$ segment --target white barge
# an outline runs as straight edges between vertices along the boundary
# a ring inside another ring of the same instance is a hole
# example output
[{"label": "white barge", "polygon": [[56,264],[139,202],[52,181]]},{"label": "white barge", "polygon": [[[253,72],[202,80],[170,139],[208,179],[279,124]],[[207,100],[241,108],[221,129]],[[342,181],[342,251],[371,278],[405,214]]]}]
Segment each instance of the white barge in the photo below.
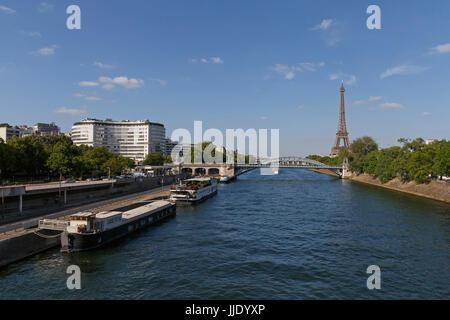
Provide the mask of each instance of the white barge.
[{"label": "white barge", "polygon": [[179,184],[171,187],[169,200],[177,204],[185,205],[189,205],[198,203],[203,201],[210,197],[214,196],[217,192],[217,180],[213,178],[207,177],[200,177],[198,178],[193,178],[185,180]]}]

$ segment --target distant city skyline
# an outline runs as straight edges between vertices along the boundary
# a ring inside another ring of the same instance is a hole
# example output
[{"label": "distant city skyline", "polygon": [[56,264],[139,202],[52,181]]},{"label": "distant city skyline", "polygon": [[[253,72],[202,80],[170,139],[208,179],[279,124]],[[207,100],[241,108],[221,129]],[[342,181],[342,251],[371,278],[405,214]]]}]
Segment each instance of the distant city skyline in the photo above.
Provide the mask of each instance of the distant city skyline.
[{"label": "distant city skyline", "polygon": [[123,120],[148,120],[165,124],[167,137],[177,128],[192,130],[195,119],[203,121],[204,129],[249,128],[280,129],[280,155],[329,154],[335,138],[339,114],[339,83],[344,80],[347,124],[350,140],[366,135],[372,136],[382,147],[396,145],[399,138],[449,139],[450,97],[448,76],[450,72],[450,36],[443,31],[450,29],[450,2],[444,1],[424,2],[378,1],[382,14],[382,30],[368,30],[366,26],[366,9],[371,3],[353,0],[342,3],[326,1],[257,1],[197,2],[173,1],[77,1],[82,13],[82,30],[66,29],[66,7],[74,3],[66,1],[24,1],[0,0],[0,36],[2,40],[0,55],[1,122],[16,125],[55,122],[63,132],[70,132],[72,125],[84,118]]}]

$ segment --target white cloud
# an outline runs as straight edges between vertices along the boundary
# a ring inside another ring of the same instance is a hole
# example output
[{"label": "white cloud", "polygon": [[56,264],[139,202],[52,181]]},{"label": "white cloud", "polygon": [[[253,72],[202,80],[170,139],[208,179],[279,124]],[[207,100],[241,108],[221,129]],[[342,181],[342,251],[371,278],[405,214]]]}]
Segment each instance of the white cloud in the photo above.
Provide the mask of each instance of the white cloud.
[{"label": "white cloud", "polygon": [[56,110],[54,110],[54,113],[59,114],[65,114],[74,116],[76,115],[78,116],[87,114],[87,111],[85,106],[78,109],[76,108],[67,108],[63,106],[63,107],[60,108]]},{"label": "white cloud", "polygon": [[401,75],[418,74],[428,69],[425,67],[409,65],[400,65],[402,66],[397,66],[389,69],[384,72],[380,75],[381,80],[382,79],[395,75]]},{"label": "white cloud", "polygon": [[41,37],[41,33],[40,32],[32,31],[20,31],[20,32],[22,35],[36,38],[40,38]]},{"label": "white cloud", "polygon": [[191,63],[195,63],[200,62],[207,64],[211,63],[214,64],[224,64],[224,60],[220,57],[211,57],[207,58],[203,57],[205,58],[195,59],[197,58],[192,58],[189,60]]},{"label": "white cloud", "polygon": [[344,81],[344,84],[348,85],[352,85],[356,84],[357,80],[356,76],[339,72],[339,73],[330,74],[329,79],[332,80],[337,80]]},{"label": "white cloud", "polygon": [[394,109],[402,109],[405,107],[401,104],[392,102],[385,102],[387,103],[380,104],[379,107],[383,109],[389,108]]},{"label": "white cloud", "polygon": [[151,78],[150,81],[159,83],[160,85],[165,86],[167,84],[167,80],[164,80],[155,78]]},{"label": "white cloud", "polygon": [[140,79],[130,78],[123,76],[113,78],[107,77],[100,77],[98,80],[99,82],[104,84],[103,88],[108,90],[113,88],[115,85],[119,85],[124,87],[128,89],[137,88],[141,88],[144,84],[144,80]]},{"label": "white cloud", "polygon": [[102,99],[98,97],[92,96],[87,96],[86,95],[85,100],[90,101],[101,101]]},{"label": "white cloud", "polygon": [[429,112],[424,112],[423,111],[422,116],[429,116],[432,114]]},{"label": "white cloud", "polygon": [[95,87],[99,85],[99,83],[98,82],[90,81],[81,81],[80,83],[79,81],[79,86],[84,87]]},{"label": "white cloud", "polygon": [[92,64],[95,66],[102,69],[110,69],[114,68],[114,66],[109,64],[105,64],[101,62],[96,61]]},{"label": "white cloud", "polygon": [[81,98],[83,98],[87,101],[100,101],[103,99],[98,97],[92,96],[86,96],[85,94],[79,93],[74,94],[73,96]]},{"label": "white cloud", "polygon": [[321,36],[327,45],[331,47],[337,45],[341,40],[341,31],[342,27],[340,23],[339,24],[336,20],[330,19],[324,19],[321,23],[309,29],[311,30],[320,32]]},{"label": "white cloud", "polygon": [[369,102],[377,101],[382,99],[384,97],[380,96],[370,96],[369,98]]},{"label": "white cloud", "polygon": [[313,30],[327,30],[333,23],[334,22],[333,19],[323,19],[321,23],[317,25],[310,29]]},{"label": "white cloud", "polygon": [[266,116],[261,116],[260,119],[263,120],[268,120],[268,117]]},{"label": "white cloud", "polygon": [[324,62],[316,63],[306,62],[302,62],[298,64],[304,69],[310,71],[315,71],[320,67],[326,66]]},{"label": "white cloud", "polygon": [[297,106],[298,111],[299,110],[303,110],[306,109],[306,106],[302,105],[301,105]]},{"label": "white cloud", "polygon": [[37,55],[46,56],[50,56],[55,54],[55,49],[59,47],[57,45],[53,45],[49,47],[44,47],[39,49],[36,51],[31,52],[32,54]]},{"label": "white cloud", "polygon": [[113,84],[109,83],[105,84],[102,86],[103,89],[108,90],[112,90],[115,86]]},{"label": "white cloud", "polygon": [[13,9],[2,5],[0,5],[0,11],[5,12],[7,14],[13,14],[17,12]]},{"label": "white cloud", "polygon": [[439,54],[450,53],[450,43],[445,43],[447,44],[438,45],[434,47],[429,50],[429,54]]},{"label": "white cloud", "polygon": [[326,64],[323,62],[317,63],[305,62],[301,62],[291,66],[290,65],[280,64],[275,64],[275,65],[272,69],[276,72],[280,74],[284,75],[285,79],[290,80],[294,79],[297,72],[306,71],[315,71],[319,68],[324,66]]},{"label": "white cloud", "polygon": [[368,103],[381,100],[384,97],[380,96],[371,96],[366,100],[359,100],[352,103],[355,105],[359,105],[368,104]]},{"label": "white cloud", "polygon": [[274,71],[285,76],[286,79],[290,80],[294,78],[295,76],[295,72],[297,71],[301,71],[301,69],[300,67],[292,66],[281,64],[275,64],[275,65],[273,68]]},{"label": "white cloud", "polygon": [[49,12],[52,11],[54,6],[51,4],[47,2],[41,2],[38,8],[38,12],[43,13]]},{"label": "white cloud", "polygon": [[213,63],[219,64],[223,64],[224,62],[222,58],[218,57],[211,57],[210,60]]}]

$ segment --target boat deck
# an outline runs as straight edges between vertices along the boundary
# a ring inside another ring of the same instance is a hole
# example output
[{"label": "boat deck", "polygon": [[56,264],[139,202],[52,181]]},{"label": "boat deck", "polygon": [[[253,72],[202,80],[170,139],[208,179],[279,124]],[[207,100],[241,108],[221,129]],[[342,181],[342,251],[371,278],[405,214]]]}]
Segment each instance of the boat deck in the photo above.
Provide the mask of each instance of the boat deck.
[{"label": "boat deck", "polygon": [[170,207],[171,203],[167,201],[162,200],[158,200],[153,202],[137,208],[127,211],[122,214],[122,219],[125,220],[132,220],[136,218],[138,218],[143,214],[147,213],[151,213],[159,209],[166,207]]}]

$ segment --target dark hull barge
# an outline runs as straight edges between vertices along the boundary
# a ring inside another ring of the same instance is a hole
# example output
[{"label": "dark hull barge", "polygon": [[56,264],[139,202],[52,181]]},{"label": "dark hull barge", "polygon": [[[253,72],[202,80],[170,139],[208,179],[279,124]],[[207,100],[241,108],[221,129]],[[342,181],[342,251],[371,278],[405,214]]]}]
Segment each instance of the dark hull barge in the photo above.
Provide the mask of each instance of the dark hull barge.
[{"label": "dark hull barge", "polygon": [[158,200],[131,210],[123,212],[117,211],[97,213],[97,214],[88,212],[76,214],[70,217],[70,224],[65,231],[61,235],[61,252],[78,252],[96,249],[120,238],[176,215],[176,206],[168,201]]}]

